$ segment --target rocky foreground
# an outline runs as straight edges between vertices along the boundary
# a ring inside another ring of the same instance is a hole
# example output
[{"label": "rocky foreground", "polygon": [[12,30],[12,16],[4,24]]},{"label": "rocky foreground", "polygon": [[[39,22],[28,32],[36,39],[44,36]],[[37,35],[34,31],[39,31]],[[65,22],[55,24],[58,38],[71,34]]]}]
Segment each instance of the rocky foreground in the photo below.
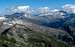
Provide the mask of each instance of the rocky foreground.
[{"label": "rocky foreground", "polygon": [[[66,32],[62,30],[56,29],[45,27],[40,26],[35,24],[29,25],[31,24],[26,25],[28,24],[15,24],[11,25],[7,24],[4,24],[0,25],[0,47],[73,47],[74,46],[71,41],[65,41],[67,42],[63,41],[59,40],[61,39],[57,39],[60,37],[58,37],[60,33],[60,36],[65,36],[66,35],[71,36]],[[70,37],[70,38],[71,38],[72,37]],[[64,40],[65,40],[65,39],[64,38]]]}]

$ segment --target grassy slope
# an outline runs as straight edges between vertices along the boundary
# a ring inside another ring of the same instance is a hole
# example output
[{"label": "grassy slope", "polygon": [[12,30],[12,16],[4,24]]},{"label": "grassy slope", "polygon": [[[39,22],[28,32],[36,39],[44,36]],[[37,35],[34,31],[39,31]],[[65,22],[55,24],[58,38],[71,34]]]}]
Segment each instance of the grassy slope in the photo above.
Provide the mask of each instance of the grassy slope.
[{"label": "grassy slope", "polygon": [[[50,47],[51,44],[51,47],[71,47],[70,45],[67,45],[68,44],[62,43],[62,42],[58,42],[53,36],[50,36],[47,32],[42,32],[41,30],[40,32],[34,31],[28,28],[20,28],[20,27],[18,27],[16,29],[17,29],[16,32],[11,32],[12,33],[12,35],[8,33],[8,32],[6,36],[2,36],[0,35],[0,47],[3,47],[4,46],[4,47]],[[17,30],[19,30],[19,32],[17,32]],[[10,30],[11,31],[11,30]]]}]

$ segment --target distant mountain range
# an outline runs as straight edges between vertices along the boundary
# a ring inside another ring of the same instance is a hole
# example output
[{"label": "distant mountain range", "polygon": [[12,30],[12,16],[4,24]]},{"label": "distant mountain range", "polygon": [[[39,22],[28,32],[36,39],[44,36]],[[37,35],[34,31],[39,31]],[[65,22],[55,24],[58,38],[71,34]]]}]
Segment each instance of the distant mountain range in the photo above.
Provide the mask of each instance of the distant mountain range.
[{"label": "distant mountain range", "polygon": [[[29,17],[26,16],[25,18],[25,13],[17,13],[17,12],[13,14],[9,15],[5,15],[6,19],[7,17],[9,21],[10,20],[21,19],[21,20],[30,19],[30,21],[35,22],[33,23],[39,24],[45,26],[56,28],[63,28],[63,27],[65,23],[70,25],[71,26],[75,27],[73,26],[75,26],[74,23],[75,19],[74,21],[75,17],[75,14],[73,13],[68,13],[65,11],[55,11],[57,12],[53,12],[53,15],[49,14],[46,15],[42,14],[37,14],[37,17],[36,15],[32,15]],[[62,12],[63,15],[61,15]]]}]

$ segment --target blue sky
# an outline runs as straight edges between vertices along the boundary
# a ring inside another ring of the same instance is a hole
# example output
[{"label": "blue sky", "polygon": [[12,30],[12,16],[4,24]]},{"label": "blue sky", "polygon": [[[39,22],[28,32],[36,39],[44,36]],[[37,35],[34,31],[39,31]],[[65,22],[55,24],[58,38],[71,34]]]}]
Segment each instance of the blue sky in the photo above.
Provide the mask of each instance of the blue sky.
[{"label": "blue sky", "polygon": [[34,8],[44,7],[48,6],[46,7],[55,8],[62,8],[60,7],[66,4],[75,4],[75,0],[0,0],[0,11],[3,11],[7,8],[9,8],[13,6],[20,5],[29,5]]}]

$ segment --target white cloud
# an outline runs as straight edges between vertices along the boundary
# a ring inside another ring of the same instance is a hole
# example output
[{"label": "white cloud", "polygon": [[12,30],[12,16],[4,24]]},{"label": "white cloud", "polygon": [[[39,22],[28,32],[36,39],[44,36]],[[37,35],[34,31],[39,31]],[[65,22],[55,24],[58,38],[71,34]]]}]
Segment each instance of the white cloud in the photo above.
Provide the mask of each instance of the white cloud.
[{"label": "white cloud", "polygon": [[25,13],[24,17],[25,16],[26,17],[31,16],[33,10],[32,10],[30,6],[26,5],[28,6],[17,6],[14,8],[12,10],[13,13],[18,12]]},{"label": "white cloud", "polygon": [[51,12],[55,12],[60,11],[58,9],[55,9],[51,10]]},{"label": "white cloud", "polygon": [[47,14],[49,12],[49,8],[47,7],[40,7],[42,8],[38,8],[38,12],[42,14]]},{"label": "white cloud", "polygon": [[63,6],[64,10],[70,13],[75,13],[75,5],[69,4],[67,4]]},{"label": "white cloud", "polygon": [[30,10],[30,6],[17,6],[17,7],[12,10],[12,11],[17,12],[26,12],[27,10],[27,12]]}]

